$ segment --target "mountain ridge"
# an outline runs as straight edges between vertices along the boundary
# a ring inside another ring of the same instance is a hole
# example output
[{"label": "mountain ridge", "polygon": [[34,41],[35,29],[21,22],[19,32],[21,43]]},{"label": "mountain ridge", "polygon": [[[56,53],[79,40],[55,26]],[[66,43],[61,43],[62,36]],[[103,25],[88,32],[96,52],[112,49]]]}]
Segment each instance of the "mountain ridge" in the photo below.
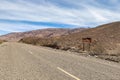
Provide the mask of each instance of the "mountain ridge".
[{"label": "mountain ridge", "polygon": [[[120,22],[112,22],[114,23],[110,23],[98,26],[94,28],[91,28],[83,30],[79,32],[70,34],[68,35],[62,36],[58,38],[55,37],[46,39],[42,39],[38,38],[37,40],[37,37],[34,41],[32,37],[30,38],[26,38],[22,39],[24,43],[25,42],[29,41],[29,43],[31,43],[35,41],[36,41],[35,44],[37,44],[46,46],[50,47],[48,46],[54,47],[59,49],[68,50],[73,50],[79,52],[81,52],[83,49],[83,44],[82,39],[85,38],[91,38],[92,40],[91,47],[90,45],[92,53],[93,54],[120,54],[120,44],[119,46],[120,42]],[[38,40],[38,44],[37,42]]]},{"label": "mountain ridge", "polygon": [[4,35],[2,35],[1,34],[0,39],[10,41],[18,41],[23,38],[26,37],[34,37],[32,36],[36,37],[47,38],[60,36],[67,35],[73,33],[79,32],[85,29],[86,28],[79,28],[71,29],[57,28],[49,28],[45,29],[41,29],[35,30],[24,32],[15,32]]}]

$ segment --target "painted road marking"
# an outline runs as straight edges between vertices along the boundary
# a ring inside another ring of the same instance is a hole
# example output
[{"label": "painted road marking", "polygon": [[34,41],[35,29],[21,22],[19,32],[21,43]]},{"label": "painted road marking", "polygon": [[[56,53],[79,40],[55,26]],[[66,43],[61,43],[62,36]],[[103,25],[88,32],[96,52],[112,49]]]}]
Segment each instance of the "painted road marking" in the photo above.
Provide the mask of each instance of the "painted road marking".
[{"label": "painted road marking", "polygon": [[30,51],[29,52],[30,54],[34,54]]},{"label": "painted road marking", "polygon": [[57,69],[63,72],[68,75],[77,80],[82,80],[80,79],[75,76],[71,74],[59,67],[57,67]]}]

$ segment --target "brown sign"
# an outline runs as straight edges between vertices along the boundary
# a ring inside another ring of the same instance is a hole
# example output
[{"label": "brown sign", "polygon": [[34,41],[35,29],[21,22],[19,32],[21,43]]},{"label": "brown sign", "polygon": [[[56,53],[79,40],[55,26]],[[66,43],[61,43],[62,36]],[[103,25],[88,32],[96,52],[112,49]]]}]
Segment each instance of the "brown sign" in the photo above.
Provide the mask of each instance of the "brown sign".
[{"label": "brown sign", "polygon": [[86,42],[91,43],[92,41],[92,39],[90,38],[82,38],[82,42]]}]

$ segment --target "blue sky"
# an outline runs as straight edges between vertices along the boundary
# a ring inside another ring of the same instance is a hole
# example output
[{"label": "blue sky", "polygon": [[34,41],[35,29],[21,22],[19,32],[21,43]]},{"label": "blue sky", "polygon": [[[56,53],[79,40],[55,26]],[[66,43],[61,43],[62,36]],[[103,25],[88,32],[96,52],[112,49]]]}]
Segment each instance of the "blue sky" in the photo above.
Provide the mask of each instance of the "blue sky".
[{"label": "blue sky", "polygon": [[70,28],[87,27],[95,27],[102,24],[116,21],[120,21],[120,0],[0,0],[0,35],[12,32],[17,32],[33,30],[37,29],[52,28]]}]

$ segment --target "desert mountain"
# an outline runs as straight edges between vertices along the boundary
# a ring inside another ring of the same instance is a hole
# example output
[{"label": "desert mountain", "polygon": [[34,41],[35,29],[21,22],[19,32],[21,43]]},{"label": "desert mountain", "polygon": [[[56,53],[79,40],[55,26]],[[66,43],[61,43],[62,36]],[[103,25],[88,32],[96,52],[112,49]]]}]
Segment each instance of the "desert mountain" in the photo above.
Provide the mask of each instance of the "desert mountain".
[{"label": "desert mountain", "polygon": [[42,29],[36,30],[25,32],[23,32],[11,33],[4,35],[0,36],[0,39],[10,41],[19,41],[21,39],[25,37],[34,37],[45,38],[56,37],[66,35],[73,33],[79,32],[85,29],[83,28],[69,29],[62,29],[54,28],[50,28],[48,29]]},{"label": "desert mountain", "polygon": [[[101,25],[97,27],[89,29],[76,33],[74,33],[70,35],[68,35],[59,39],[58,41],[60,46],[64,47],[68,46],[67,47],[69,46],[71,48],[82,49],[82,38],[90,38],[92,39],[91,48],[94,49],[96,48],[94,47],[98,47],[95,49],[100,48],[97,50],[101,50],[102,48],[106,50],[108,52],[106,53],[113,54],[120,54],[120,22],[114,22],[112,23]],[[97,45],[97,46],[95,45],[96,43]]]},{"label": "desert mountain", "polygon": [[[83,30],[79,32],[74,33],[67,35],[62,36],[58,38],[55,37],[46,39],[36,38],[23,38],[22,41],[28,43],[26,42],[30,43],[37,44],[45,46],[55,47],[56,48],[66,50],[74,50],[78,52],[82,51],[83,49],[83,44],[82,39],[85,38],[91,38],[92,40],[92,42],[90,44],[90,48],[93,54],[120,54],[120,22],[114,22],[112,23],[101,25],[97,27],[84,30]],[[89,44],[88,45],[89,47]]]}]

